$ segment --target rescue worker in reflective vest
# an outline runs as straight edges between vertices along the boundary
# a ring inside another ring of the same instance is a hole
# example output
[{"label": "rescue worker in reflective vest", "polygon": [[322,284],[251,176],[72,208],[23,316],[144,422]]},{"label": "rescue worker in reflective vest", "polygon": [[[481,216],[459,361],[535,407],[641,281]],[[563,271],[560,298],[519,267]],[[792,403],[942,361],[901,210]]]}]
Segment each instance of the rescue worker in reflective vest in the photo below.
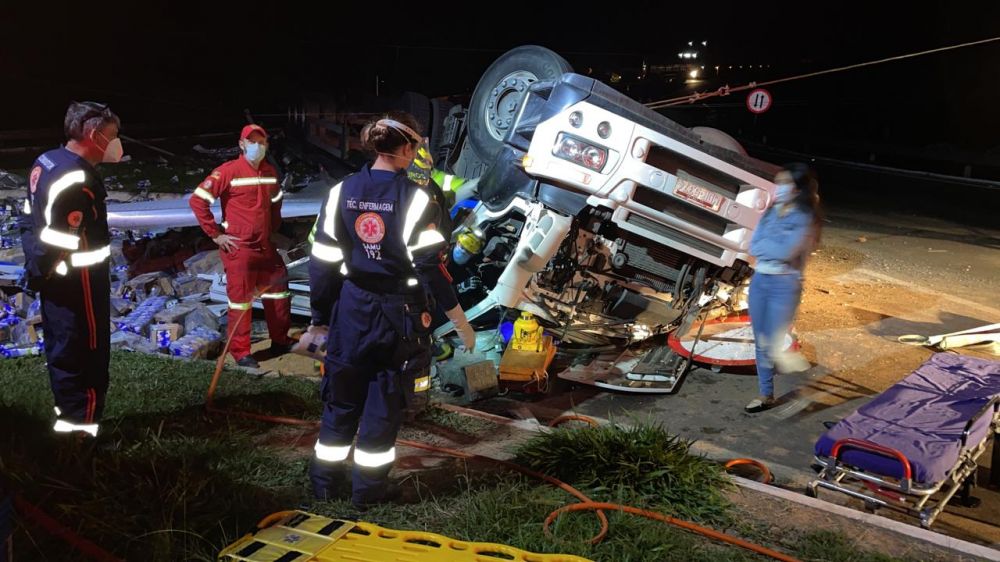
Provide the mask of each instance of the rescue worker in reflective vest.
[{"label": "rescue worker in reflective vest", "polygon": [[[231,354],[238,365],[254,371],[260,367],[250,352],[251,310],[254,298],[259,297],[262,302],[271,342],[268,355],[277,356],[289,351],[292,341],[288,334],[290,326],[290,294],[287,283],[287,270],[270,237],[280,226],[283,193],[278,181],[276,169],[264,159],[267,147],[267,133],[261,126],[251,124],[242,128],[239,143],[242,153],[239,158],[227,162],[218,167],[195,189],[189,203],[203,230],[219,246],[227,279],[226,283],[229,305],[228,324]],[[218,225],[210,207],[217,199],[221,202],[222,222]]]},{"label": "rescue worker in reflective vest", "polygon": [[123,152],[119,135],[120,120],[107,106],[93,102],[73,102],[66,113],[64,127],[68,141],[64,147],[46,152],[37,158],[30,171],[28,196],[24,206],[21,222],[26,274],[29,288],[40,293],[45,354],[56,407],[55,432],[97,437],[109,383],[110,333],[110,242],[105,201],[107,192],[95,167],[100,162],[119,162]]},{"label": "rescue worker in reflective vest", "polygon": [[467,352],[475,347],[475,335],[442,268],[439,256],[448,241],[437,228],[443,210],[426,191],[405,175],[421,141],[414,118],[404,113],[393,113],[367,125],[361,134],[365,147],[377,154],[375,161],[331,188],[322,208],[311,252],[310,275],[314,326],[330,325],[321,395],[325,403],[321,427],[310,472],[314,495],[321,500],[337,496],[347,474],[345,464],[354,442],[352,503],[360,509],[394,498],[398,490],[388,487],[388,475],[395,458],[395,441],[406,405],[414,393],[429,390],[431,298],[436,299],[456,324]]}]

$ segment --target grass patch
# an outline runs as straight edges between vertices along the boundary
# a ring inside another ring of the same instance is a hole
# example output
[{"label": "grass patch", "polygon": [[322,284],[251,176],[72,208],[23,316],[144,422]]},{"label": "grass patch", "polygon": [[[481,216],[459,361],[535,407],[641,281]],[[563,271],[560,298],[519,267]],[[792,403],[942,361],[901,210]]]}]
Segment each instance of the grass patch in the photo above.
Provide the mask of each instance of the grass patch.
[{"label": "grass patch", "polygon": [[829,531],[818,531],[805,534],[797,539],[792,547],[795,554],[804,560],[828,562],[895,562],[909,560],[892,557],[880,553],[860,550],[843,534]]},{"label": "grass patch", "polygon": [[[599,530],[592,514],[568,514],[554,524],[555,539],[545,536],[541,526],[547,514],[573,499],[563,492],[526,478],[459,461],[440,472],[441,480],[431,490],[415,476],[421,496],[415,504],[382,506],[360,516],[345,502],[311,502],[306,474],[309,451],[289,448],[287,438],[301,431],[233,417],[205,415],[204,398],[214,365],[203,362],[185,362],[127,353],[114,353],[111,366],[111,387],[101,441],[115,445],[113,450],[86,451],[74,440],[51,433],[52,399],[44,363],[39,357],[0,362],[0,470],[22,495],[82,535],[127,560],[171,561],[180,560],[208,561],[270,513],[302,506],[319,514],[370,521],[391,528],[424,530],[463,540],[501,543],[536,552],[576,554],[597,561],[629,562],[758,560],[762,558],[659,523],[611,512],[611,534],[596,547],[585,542]],[[728,483],[720,467],[689,452],[690,443],[669,435],[661,426],[637,424],[634,428],[561,429],[532,439],[517,450],[519,462],[575,485],[596,500],[630,504],[665,512],[740,534],[753,534],[745,522],[735,521],[721,492]],[[224,372],[217,397],[218,406],[315,419],[321,410],[315,382],[292,378],[255,379],[238,372]],[[843,562],[881,562],[891,559],[857,551],[845,537],[827,532],[779,538],[762,533],[752,539],[784,546],[807,560]],[[57,540],[28,525],[18,529],[14,543],[24,559],[72,561],[82,559]],[[419,420],[467,435],[481,434],[492,428],[489,422],[431,408]]]},{"label": "grass patch", "polygon": [[579,430],[559,428],[546,434],[540,434],[517,449],[517,461],[530,468],[556,477],[576,487],[599,502],[613,496],[628,496],[639,505],[695,521],[719,524],[729,524],[727,515],[729,504],[723,493],[730,483],[720,465],[690,452],[691,442],[669,434],[658,424],[639,423],[627,428],[604,426]]},{"label": "grass patch", "polygon": [[[599,529],[596,518],[586,514],[569,515],[560,519],[553,527],[555,540],[544,535],[541,524],[549,513],[572,499],[564,492],[518,477],[509,476],[489,485],[475,485],[457,494],[445,497],[431,497],[420,503],[398,506],[383,506],[365,513],[364,519],[386,527],[428,531],[463,540],[506,544],[534,552],[572,554],[599,561],[630,562],[693,561],[730,561],[759,560],[751,554],[719,546],[714,543],[658,523],[613,513],[608,515],[612,531],[608,538],[598,546],[586,543]],[[319,503],[311,507],[313,512],[335,517],[350,513],[350,506],[342,502]]]}]

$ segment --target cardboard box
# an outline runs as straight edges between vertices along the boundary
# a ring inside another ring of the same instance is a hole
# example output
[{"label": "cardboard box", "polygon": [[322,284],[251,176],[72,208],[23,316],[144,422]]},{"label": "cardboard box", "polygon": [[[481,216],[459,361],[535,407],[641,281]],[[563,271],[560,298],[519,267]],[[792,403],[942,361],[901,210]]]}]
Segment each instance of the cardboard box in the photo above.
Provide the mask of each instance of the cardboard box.
[{"label": "cardboard box", "polygon": [[184,265],[188,273],[192,275],[219,273],[223,273],[223,266],[220,254],[218,250],[211,250],[196,254],[184,261]]},{"label": "cardboard box", "polygon": [[154,315],[154,319],[157,323],[168,324],[172,323],[181,324],[185,316],[197,308],[198,304],[188,303],[178,303],[171,307],[161,311]]},{"label": "cardboard box", "polygon": [[160,348],[168,347],[172,343],[180,338],[183,332],[183,328],[180,324],[174,323],[162,323],[152,325],[149,330],[151,343]]}]

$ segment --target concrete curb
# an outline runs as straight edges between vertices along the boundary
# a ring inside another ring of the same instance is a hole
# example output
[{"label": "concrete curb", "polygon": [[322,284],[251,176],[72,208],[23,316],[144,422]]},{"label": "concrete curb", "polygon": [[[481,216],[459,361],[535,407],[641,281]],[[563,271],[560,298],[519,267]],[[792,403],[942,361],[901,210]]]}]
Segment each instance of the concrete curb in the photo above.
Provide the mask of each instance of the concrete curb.
[{"label": "concrete curb", "polygon": [[1000,551],[990,548],[876,515],[858,511],[792,491],[731,475],[732,480],[741,487],[839,516],[906,536],[965,555],[1000,562]]},{"label": "concrete curb", "polygon": [[[958,539],[908,524],[821,500],[790,490],[730,475],[734,483],[738,486],[821,511],[909,537],[942,548],[961,554],[996,562],[1000,562],[1000,550]],[[535,432],[547,431],[551,428],[521,420],[515,420],[460,406],[437,404],[441,409],[462,415],[484,419],[523,430]],[[723,460],[740,456],[728,449],[697,441],[692,447],[692,452],[703,455],[714,460]],[[775,475],[796,482],[805,472],[787,466],[769,463],[768,466]],[[590,416],[602,425],[612,423],[608,420]]]}]

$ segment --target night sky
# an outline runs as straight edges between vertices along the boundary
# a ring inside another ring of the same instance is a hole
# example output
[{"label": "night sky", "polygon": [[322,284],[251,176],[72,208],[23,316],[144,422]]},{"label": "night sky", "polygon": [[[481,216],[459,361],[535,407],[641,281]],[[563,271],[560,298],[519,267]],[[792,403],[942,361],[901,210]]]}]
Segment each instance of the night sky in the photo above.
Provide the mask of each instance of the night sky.
[{"label": "night sky", "polygon": [[[676,62],[676,52],[689,40],[707,40],[715,62],[772,65],[751,78],[762,80],[1000,35],[1000,2],[950,2],[927,8],[892,2],[802,2],[682,3],[678,2],[482,3],[484,15],[472,16],[472,3],[364,2],[341,3],[245,2],[165,3],[150,2],[70,4],[5,1],[0,55],[0,130],[57,128],[69,99],[93,99],[110,102],[126,123],[145,132],[184,122],[216,131],[221,124],[239,123],[244,106],[259,112],[280,112],[307,90],[354,95],[372,94],[377,75],[383,96],[410,89],[432,96],[471,93],[482,70],[503,51],[526,42],[544,45],[562,54],[578,69],[637,68],[644,62]],[[776,104],[769,123],[778,135],[809,121],[810,133],[918,145],[944,143],[982,152],[1000,145],[1000,42],[773,88]],[[715,108],[685,108],[668,114],[688,126],[707,121],[746,133],[742,98],[732,97]],[[664,98],[678,94],[664,85]]]}]

